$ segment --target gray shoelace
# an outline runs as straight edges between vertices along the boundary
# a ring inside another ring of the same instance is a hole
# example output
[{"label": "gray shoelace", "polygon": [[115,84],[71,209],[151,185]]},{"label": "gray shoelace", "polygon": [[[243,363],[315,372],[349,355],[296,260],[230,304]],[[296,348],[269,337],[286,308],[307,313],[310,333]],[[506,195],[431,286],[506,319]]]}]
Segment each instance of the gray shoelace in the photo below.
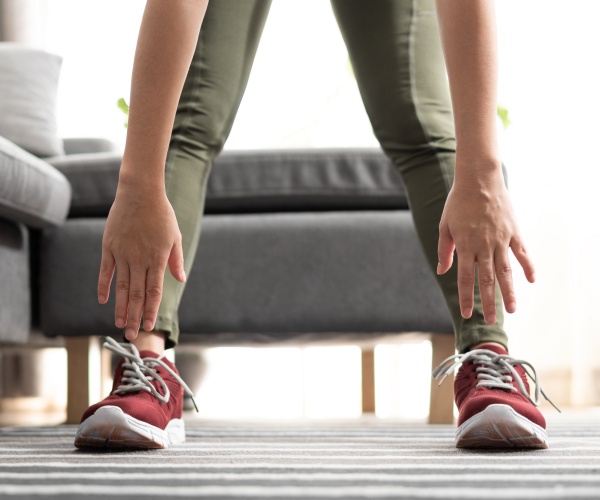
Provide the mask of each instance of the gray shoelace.
[{"label": "gray shoelace", "polygon": [[[132,344],[120,344],[110,337],[106,337],[103,346],[109,350],[119,355],[123,356],[126,360],[123,364],[123,374],[121,380],[121,385],[112,393],[117,394],[123,394],[131,392],[147,391],[163,403],[167,403],[170,398],[170,391],[163,379],[153,367],[160,366],[166,370],[183,388],[185,393],[190,396],[196,410],[199,412],[193,393],[177,373],[175,372],[165,363],[161,359],[149,357],[141,358],[138,349]],[[162,395],[151,382],[156,380],[162,389]]]},{"label": "gray shoelace", "polygon": [[[442,384],[445,379],[458,366],[469,361],[478,366],[476,370],[478,382],[476,388],[480,386],[503,389],[522,393],[534,406],[539,406],[542,395],[556,410],[560,412],[557,406],[546,396],[539,383],[535,369],[529,362],[516,359],[508,355],[501,355],[487,349],[476,349],[463,354],[459,354],[448,357],[433,371],[432,376],[436,379],[442,376],[438,386]],[[531,398],[521,378],[514,368],[514,365],[521,365],[526,373],[535,385],[535,399]],[[512,384],[513,380],[517,383],[518,389]]]}]

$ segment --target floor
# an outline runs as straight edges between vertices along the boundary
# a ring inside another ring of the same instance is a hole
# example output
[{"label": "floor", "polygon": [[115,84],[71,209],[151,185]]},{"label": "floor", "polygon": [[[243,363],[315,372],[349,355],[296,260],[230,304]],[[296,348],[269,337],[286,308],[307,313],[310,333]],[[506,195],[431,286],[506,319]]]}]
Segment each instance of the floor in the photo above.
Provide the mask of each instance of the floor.
[{"label": "floor", "polygon": [[455,449],[453,440],[454,426],[436,426],[370,417],[340,421],[275,420],[271,421],[212,421],[190,417],[187,421],[187,443],[169,449],[140,452],[91,453],[78,451],[72,446],[76,426],[22,427],[0,428],[0,497],[25,499],[104,498],[160,498],[297,499],[371,499],[375,498],[462,499],[600,499],[600,409],[549,416],[550,450],[484,451]]}]

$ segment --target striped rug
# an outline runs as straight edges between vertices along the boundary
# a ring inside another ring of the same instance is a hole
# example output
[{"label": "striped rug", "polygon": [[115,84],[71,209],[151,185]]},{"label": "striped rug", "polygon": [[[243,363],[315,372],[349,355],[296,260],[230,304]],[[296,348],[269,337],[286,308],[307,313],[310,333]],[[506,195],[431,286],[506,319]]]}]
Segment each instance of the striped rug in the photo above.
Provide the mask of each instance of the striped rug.
[{"label": "striped rug", "polygon": [[260,499],[401,498],[430,499],[450,498],[471,499],[600,499],[600,419],[566,423],[559,419],[549,429],[551,444],[550,450],[489,452],[458,450],[453,447],[454,427],[404,423],[370,418],[339,422],[221,422],[192,420],[188,422],[188,442],[184,445],[160,451],[88,453],[73,448],[74,426],[0,429],[0,498],[134,498],[175,497]]}]

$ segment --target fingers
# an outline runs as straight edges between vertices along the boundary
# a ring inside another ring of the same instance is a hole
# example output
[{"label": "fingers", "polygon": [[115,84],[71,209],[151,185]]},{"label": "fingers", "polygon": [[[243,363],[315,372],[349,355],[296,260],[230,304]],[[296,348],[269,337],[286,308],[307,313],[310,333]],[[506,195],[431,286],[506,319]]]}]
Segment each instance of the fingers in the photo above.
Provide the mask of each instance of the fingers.
[{"label": "fingers", "polygon": [[184,269],[184,262],[181,235],[175,242],[171,250],[168,260],[168,264],[170,271],[174,278],[181,282],[186,282],[186,277]]},{"label": "fingers", "polygon": [[103,249],[102,254],[97,290],[98,300],[101,304],[105,304],[108,299],[110,291],[110,286],[114,274],[115,262],[111,253]]},{"label": "fingers", "polygon": [[491,324],[496,323],[495,296],[495,275],[494,262],[492,258],[487,256],[481,257],[478,256],[477,260],[479,280],[479,288],[483,312],[486,323]]},{"label": "fingers", "polygon": [[474,256],[466,253],[457,254],[458,266],[458,288],[460,308],[462,317],[466,319],[470,318],[472,314],[474,301],[474,267],[475,263]]},{"label": "fingers", "polygon": [[146,296],[146,268],[130,268],[130,282],[128,298],[127,313],[127,325],[125,335],[126,339],[131,341],[137,337],[139,329]]},{"label": "fingers", "polygon": [[474,303],[474,266],[476,261],[478,270],[479,280],[478,279],[483,315],[487,324],[494,324],[497,320],[495,300],[496,296],[496,279],[499,285],[506,311],[512,313],[516,311],[516,297],[512,277],[512,271],[507,251],[499,252],[494,260],[488,257],[467,257],[461,253],[458,257],[458,287],[460,307],[462,316],[467,319],[471,316]]},{"label": "fingers", "polygon": [[164,276],[164,266],[161,268],[154,268],[147,271],[146,293],[143,316],[144,318],[144,322],[143,327],[145,331],[151,331],[154,327],[159,307],[162,297],[162,291]]},{"label": "fingers", "polygon": [[[486,256],[483,257],[479,255],[475,258],[478,267],[479,281],[479,287],[483,312],[486,323],[493,324],[497,321],[495,302],[495,285],[497,280],[501,293],[505,309],[509,313],[514,313],[516,309],[516,298],[511,267],[507,249],[503,247],[497,247],[494,259]],[[473,304],[472,299],[472,260],[469,256],[466,260],[462,254],[458,258],[458,281],[461,312],[464,318],[469,318]],[[511,242],[510,246],[523,269],[528,280],[533,283],[535,279],[535,272],[534,267],[522,243],[518,238],[514,238]]]},{"label": "fingers", "polygon": [[117,262],[117,277],[115,291],[116,300],[115,307],[115,325],[119,328],[124,328],[126,324],[127,320],[128,303],[129,299],[130,279],[129,267],[126,262]]},{"label": "fingers", "polygon": [[451,268],[453,261],[453,257],[455,246],[451,235],[446,225],[440,225],[440,228],[438,244],[438,259],[437,274],[440,275],[444,274]]},{"label": "fingers", "polygon": [[124,264],[117,267],[115,323],[118,328],[126,328],[125,334],[126,340],[133,340],[137,337],[143,312],[144,323],[143,327],[146,331],[150,331],[154,328],[162,295],[165,264],[146,271],[142,268],[133,269]]},{"label": "fingers", "polygon": [[[162,297],[162,288],[164,277],[165,267],[164,264],[148,271],[145,294],[144,317],[144,330],[149,331],[153,329]],[[185,282],[186,277],[184,269],[184,262],[180,236],[173,246],[168,259],[169,268],[172,274],[178,281]]]},{"label": "fingers", "polygon": [[508,313],[514,313],[516,310],[516,296],[514,290],[511,267],[508,254],[505,249],[497,249],[495,259],[495,273],[501,292],[505,308]]},{"label": "fingers", "polygon": [[[479,285],[483,312],[485,320],[488,324],[496,323],[495,298],[495,280],[497,279],[506,311],[513,314],[516,310],[516,296],[513,281],[512,270],[507,249],[503,247],[497,247],[494,260],[477,257],[479,276]],[[535,270],[522,242],[518,237],[514,237],[511,241],[510,245],[529,282],[533,283],[535,279]]]},{"label": "fingers", "polygon": [[531,283],[535,282],[535,269],[533,264],[527,253],[526,249],[522,241],[518,235],[512,238],[510,243],[510,247],[517,260],[523,269],[525,275],[528,281]]},{"label": "fingers", "polygon": [[[143,329],[150,332],[155,325],[163,292],[163,283],[166,264],[163,259],[162,264],[158,264],[149,269],[140,266],[130,267],[126,261],[116,265],[116,284],[115,325],[119,328],[125,328],[125,338],[130,341],[135,339],[138,334],[143,313],[144,322]],[[98,289],[98,297],[105,297],[104,303],[106,302],[115,264],[112,253],[103,254]],[[169,266],[175,278],[185,282],[186,278],[183,266],[183,254],[181,246],[181,237],[172,247],[169,259]]]}]

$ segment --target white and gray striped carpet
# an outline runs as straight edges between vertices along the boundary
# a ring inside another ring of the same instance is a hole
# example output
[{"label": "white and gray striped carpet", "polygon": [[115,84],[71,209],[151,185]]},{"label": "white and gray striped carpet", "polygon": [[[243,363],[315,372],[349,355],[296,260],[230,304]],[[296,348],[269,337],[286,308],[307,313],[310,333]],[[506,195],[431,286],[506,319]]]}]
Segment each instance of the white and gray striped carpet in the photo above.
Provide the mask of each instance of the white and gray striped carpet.
[{"label": "white and gray striped carpet", "polygon": [[260,499],[401,498],[430,499],[450,498],[471,499],[600,499],[600,419],[566,423],[559,420],[549,428],[551,446],[550,450],[496,452],[457,450],[453,445],[454,428],[449,426],[410,425],[393,421],[364,418],[356,421],[333,422],[248,423],[188,421],[188,441],[185,445],[157,451],[88,453],[73,448],[74,426],[0,429],[0,498],[134,498],[175,497]]}]

